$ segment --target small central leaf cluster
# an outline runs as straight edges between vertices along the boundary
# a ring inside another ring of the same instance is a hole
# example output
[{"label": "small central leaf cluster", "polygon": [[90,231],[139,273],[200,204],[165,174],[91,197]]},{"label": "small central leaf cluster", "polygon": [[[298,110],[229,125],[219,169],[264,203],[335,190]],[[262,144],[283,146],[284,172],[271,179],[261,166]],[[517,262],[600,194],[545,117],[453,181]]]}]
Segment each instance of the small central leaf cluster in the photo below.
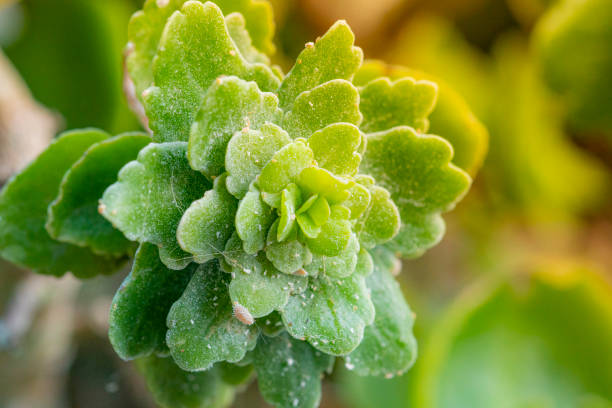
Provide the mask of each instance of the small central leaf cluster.
[{"label": "small central leaf cluster", "polygon": [[114,298],[110,316],[110,340],[121,358],[137,360],[157,401],[164,406],[226,406],[238,384],[248,381],[254,369],[264,398],[278,407],[316,407],[320,401],[320,374],[329,370],[336,356],[344,357],[346,366],[362,375],[393,376],[410,368],[417,354],[412,328],[414,317],[393,276],[399,269],[399,257],[416,257],[438,242],[445,231],[441,213],[450,210],[469,188],[471,177],[452,163],[453,147],[439,136],[426,134],[438,91],[434,83],[405,77],[390,79],[362,65],[363,56],[347,24],[340,21],[314,43],[308,43],[287,75],[269,63],[273,23],[269,4],[259,0],[218,0],[218,4],[179,0],[149,0],[130,22],[126,64],[138,111],[144,111],[151,134],[125,134],[113,137],[91,129],[61,135],[40,157],[7,185],[0,196],[0,254],[12,261],[42,273],[61,275],[67,271],[83,277],[115,271],[127,257],[133,258],[131,272]]}]

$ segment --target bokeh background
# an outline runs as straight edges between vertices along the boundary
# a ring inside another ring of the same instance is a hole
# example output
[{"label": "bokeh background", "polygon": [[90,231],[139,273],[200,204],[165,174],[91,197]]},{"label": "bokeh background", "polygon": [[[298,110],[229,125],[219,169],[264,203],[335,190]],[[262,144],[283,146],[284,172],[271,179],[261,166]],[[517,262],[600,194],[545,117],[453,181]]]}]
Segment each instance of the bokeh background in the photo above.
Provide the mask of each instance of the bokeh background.
[{"label": "bokeh background", "polygon": [[[347,19],[367,57],[405,66],[439,83],[441,95],[435,115],[452,115],[462,129],[437,129],[457,132],[479,152],[489,152],[483,162],[478,155],[461,158],[475,177],[472,191],[453,211],[445,216],[448,231],[443,241],[420,258],[404,262],[399,281],[416,316],[420,358],[407,374],[391,379],[357,377],[339,363],[333,375],[325,380],[322,407],[388,408],[403,407],[485,408],[496,407],[612,408],[612,0],[274,0],[277,29],[275,62],[286,69],[306,43],[322,33],[337,19]],[[128,18],[142,3],[138,0],[0,0],[0,184],[35,157],[60,130],[90,125],[115,133],[140,128],[137,119],[130,113],[122,93],[122,57]],[[126,273],[79,282],[69,276],[59,279],[37,276],[0,261],[0,408],[154,407],[136,368],[117,359],[107,339],[107,314],[112,297]],[[235,407],[266,407],[253,384],[236,398]],[[402,69],[380,66],[390,75]]]}]

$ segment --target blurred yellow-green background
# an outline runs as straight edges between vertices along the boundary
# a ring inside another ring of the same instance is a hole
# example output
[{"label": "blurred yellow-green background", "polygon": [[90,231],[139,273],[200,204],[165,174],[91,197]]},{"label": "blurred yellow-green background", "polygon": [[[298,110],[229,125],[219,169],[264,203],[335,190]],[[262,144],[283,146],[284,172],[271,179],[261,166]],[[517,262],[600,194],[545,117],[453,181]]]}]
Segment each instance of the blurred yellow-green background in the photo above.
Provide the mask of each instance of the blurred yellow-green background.
[{"label": "blurred yellow-green background", "polygon": [[[437,81],[441,89],[430,132],[448,135],[456,150],[455,162],[475,176],[472,190],[453,212],[446,215],[447,233],[442,242],[419,259],[405,261],[398,280],[417,318],[418,362],[406,375],[392,379],[360,378],[338,363],[334,374],[325,380],[322,407],[442,407],[447,408],[536,407],[612,408],[612,0],[272,0],[276,12],[277,51],[272,60],[288,71],[290,62],[305,45],[338,19],[347,19],[368,59],[387,61],[390,65],[370,61],[368,68],[388,76],[408,74]],[[0,0],[0,184],[34,157],[61,129],[96,126],[114,133],[140,128],[122,93],[122,55],[129,16],[141,6],[140,0]],[[0,261],[0,408],[75,407],[149,407],[154,405],[134,367],[117,359],[106,338],[108,306],[124,275],[98,278],[81,283],[68,276],[60,279],[32,275]],[[266,407],[253,384],[236,398],[235,407]]]}]

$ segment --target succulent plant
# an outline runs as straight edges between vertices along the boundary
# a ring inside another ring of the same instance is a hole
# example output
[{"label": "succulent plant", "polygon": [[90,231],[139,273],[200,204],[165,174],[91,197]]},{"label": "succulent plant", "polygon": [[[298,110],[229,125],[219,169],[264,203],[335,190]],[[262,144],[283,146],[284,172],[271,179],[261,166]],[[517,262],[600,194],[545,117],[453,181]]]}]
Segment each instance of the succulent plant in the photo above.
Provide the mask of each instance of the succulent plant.
[{"label": "succulent plant", "polygon": [[344,358],[347,367],[362,375],[394,376],[410,368],[416,357],[416,342],[412,332],[414,316],[393,276],[399,271],[399,257],[417,257],[440,240],[445,230],[441,214],[453,208],[470,187],[471,177],[453,163],[453,148],[445,138],[426,134],[437,94],[437,84],[424,79],[378,77],[357,86],[352,82],[364,59],[347,24],[339,21],[314,43],[308,43],[287,75],[271,64],[266,54],[273,50],[271,8],[266,2],[253,0],[208,2],[171,0],[149,0],[130,21],[126,63],[136,104],[152,133],[113,136],[91,129],[64,133],[27,168],[8,183],[0,196],[0,254],[11,261],[41,273],[59,276],[69,271],[80,278],[115,272],[126,259],[133,258],[131,272],[115,296],[110,313],[110,340],[121,359],[136,360],[159,404],[169,407],[226,406],[238,385],[251,379],[254,369],[263,397],[277,407],[316,407],[321,397],[320,376],[332,368],[335,357]]}]

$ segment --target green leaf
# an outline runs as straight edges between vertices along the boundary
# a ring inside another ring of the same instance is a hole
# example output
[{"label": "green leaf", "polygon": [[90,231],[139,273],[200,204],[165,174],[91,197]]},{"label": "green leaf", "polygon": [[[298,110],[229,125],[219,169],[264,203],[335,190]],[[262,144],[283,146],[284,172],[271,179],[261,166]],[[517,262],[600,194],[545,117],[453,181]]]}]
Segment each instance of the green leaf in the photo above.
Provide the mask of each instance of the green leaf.
[{"label": "green leaf", "polygon": [[291,183],[281,192],[281,201],[279,222],[277,228],[277,240],[280,242],[284,241],[289,235],[295,226],[296,210],[302,205],[302,198],[300,189],[295,184]]},{"label": "green leaf", "polygon": [[361,122],[362,116],[359,110],[359,92],[351,83],[345,80],[337,79],[322,84],[309,91],[305,91],[297,97],[290,111],[285,114],[282,121],[282,126],[294,139],[299,137],[307,138],[315,132],[329,125],[340,122],[352,123],[356,125]]},{"label": "green leaf", "polygon": [[335,123],[315,132],[308,139],[308,145],[313,151],[315,160],[317,161],[318,166],[328,170],[332,173],[341,176],[351,176],[357,173],[361,160],[361,156],[357,151],[362,140],[362,136],[359,130],[356,126],[345,123]]},{"label": "green leaf", "polygon": [[308,43],[297,59],[296,63],[283,81],[278,92],[281,108],[286,111],[291,110],[293,103],[300,94],[326,82],[336,79],[343,79],[350,80],[361,64],[363,59],[363,53],[360,48],[354,46],[354,35],[345,21],[338,21],[326,33],[314,43]]},{"label": "green leaf", "polygon": [[357,348],[345,358],[346,367],[360,375],[372,375],[388,377],[402,374],[412,366],[417,356],[417,344],[413,333],[414,315],[406,302],[399,286],[391,272],[397,259],[386,251],[379,249],[374,251],[374,272],[366,278],[366,283],[371,292],[371,298],[376,312],[374,322],[366,327],[363,340]]},{"label": "green leaf", "polygon": [[431,75],[415,70],[399,66],[389,66],[379,61],[366,61],[360,68],[353,81],[356,86],[363,86],[380,77],[388,77],[392,80],[399,80],[406,77],[422,80],[430,81],[438,85],[438,95],[435,107],[429,116],[430,127],[429,133],[439,135],[450,142],[454,149],[453,163],[472,175],[476,173],[482,164],[487,150],[488,140],[487,130],[475,116],[466,102],[456,91],[443,81]]},{"label": "green leaf", "polygon": [[297,228],[293,228],[290,235],[285,241],[281,242],[277,241],[278,233],[278,220],[271,227],[268,233],[266,250],[265,252],[267,259],[271,261],[275,267],[283,273],[290,274],[298,273],[304,266],[309,264],[312,260],[312,254],[307,246],[297,240]]},{"label": "green leaf", "polygon": [[320,274],[324,274],[333,278],[343,278],[351,275],[355,270],[357,263],[358,255],[360,248],[359,241],[353,233],[345,249],[338,256],[313,255],[313,262],[304,268],[307,270],[309,276],[317,276]]},{"label": "green leaf", "polygon": [[224,408],[231,404],[234,394],[234,389],[222,380],[216,368],[206,371],[195,373],[184,371],[177,366],[171,358],[161,358],[154,355],[137,360],[136,364],[146,381],[147,385],[157,404],[164,408]]},{"label": "green leaf", "polygon": [[60,276],[69,271],[78,277],[84,278],[102,274],[114,273],[124,261],[113,257],[95,255],[88,249],[53,240],[48,234],[45,228],[48,206],[56,196],[63,177],[77,159],[93,144],[108,138],[107,134],[97,130],[87,129],[63,133],[54,142],[29,165],[6,184],[0,194],[0,256],[16,264],[42,274]]},{"label": "green leaf", "polygon": [[255,81],[263,91],[273,91],[279,86],[279,80],[269,67],[263,64],[251,64],[244,59],[228,34],[223,15],[218,7],[210,2],[204,4],[194,1],[189,1],[183,5],[180,11],[176,12],[169,18],[160,41],[153,67],[154,86],[147,89],[142,95],[150,127],[154,133],[154,141],[186,141],[196,114],[202,104],[203,98],[213,81],[223,75],[234,75],[249,81]]},{"label": "green leaf", "polygon": [[374,309],[365,282],[365,277],[359,273],[354,273],[347,278],[335,279],[322,274],[315,278],[310,277],[308,288],[301,294],[291,296],[287,305],[281,312],[286,329],[294,338],[305,339],[316,348],[328,354],[335,355],[346,355],[355,349],[362,340],[365,326],[371,324],[374,318]]},{"label": "green leaf", "polygon": [[314,253],[327,256],[338,256],[347,246],[352,234],[352,226],[348,218],[349,214],[349,210],[343,207],[337,205],[332,207],[329,220],[321,227],[321,231],[316,238],[310,238],[306,237],[306,241],[310,250]]},{"label": "green leaf", "polygon": [[170,269],[183,269],[193,258],[180,248],[176,238],[176,230],[183,214],[192,202],[201,197],[210,186],[203,175],[191,169],[186,158],[187,142],[174,142],[161,144],[150,144],[139,152],[137,160],[124,166],[119,173],[118,180],[106,190],[101,200],[100,212],[130,240],[155,244],[160,248],[160,258]]},{"label": "green leaf", "polygon": [[192,264],[182,271],[169,270],[159,259],[157,246],[147,243],[142,243],[136,253],[131,272],[116,293],[112,303],[109,318],[109,337],[114,349],[122,359],[127,360],[150,355],[155,352],[159,353],[167,351],[165,340],[167,330],[166,319],[171,306],[181,295],[192,277],[196,265]]},{"label": "green leaf", "polygon": [[[203,172],[210,177],[222,174],[227,156],[238,152],[226,153],[229,140],[239,131],[247,132],[251,129],[257,129],[269,121],[276,121],[280,114],[277,98],[274,94],[260,91],[255,82],[248,82],[236,77],[223,77],[214,81],[206,93],[192,128],[189,140],[188,157],[192,168]],[[229,156],[229,165],[236,167],[236,157]],[[279,133],[268,127],[269,132]],[[270,159],[262,152],[262,158]]]},{"label": "green leaf", "polygon": [[199,263],[203,263],[213,258],[221,253],[234,230],[234,222],[238,205],[238,200],[228,192],[225,185],[226,174],[216,178],[213,189],[206,192],[202,198],[193,202],[182,216],[176,234],[178,241],[182,249],[194,255],[194,260]]},{"label": "green leaf", "polygon": [[[248,310],[252,317],[259,318],[267,315],[274,311],[279,310],[285,306],[289,298],[290,294],[302,292],[305,288],[307,281],[305,277],[287,275],[279,271],[268,261],[263,253],[258,256],[246,255],[240,256],[240,239],[234,239],[229,242],[225,252],[229,264],[233,266],[233,277],[229,287],[229,291],[232,302],[237,302]],[[251,257],[248,264],[241,260],[246,256]]]},{"label": "green leaf", "polygon": [[104,218],[98,212],[98,202],[107,187],[116,181],[119,170],[128,162],[136,158],[139,151],[152,140],[146,135],[139,133],[126,133],[94,144],[72,166],[65,174],[59,189],[58,195],[49,207],[46,228],[51,236],[60,241],[91,248],[92,252],[118,256],[129,252],[132,246],[120,231],[116,229]]},{"label": "green leaf", "polygon": [[371,198],[371,194],[368,188],[363,187],[367,180],[367,185],[374,184],[374,180],[367,176],[360,176],[355,180],[357,181],[349,190],[349,198],[342,204],[350,210],[350,219],[358,219],[370,206]]},{"label": "green leaf", "polygon": [[395,204],[391,198],[389,192],[383,188],[372,184],[368,186],[371,198],[369,206],[362,217],[358,219],[353,229],[357,234],[360,242],[364,247],[369,249],[387,242],[397,235],[400,229],[401,221],[399,211]]},{"label": "green leaf", "polygon": [[231,13],[225,17],[225,20],[229,35],[235,43],[241,54],[248,62],[255,63],[261,63],[269,65],[270,61],[267,55],[261,52],[252,44],[252,40],[246,27],[245,17],[239,13]]},{"label": "green leaf", "polygon": [[439,226],[439,214],[450,209],[463,197],[472,182],[469,176],[450,162],[453,153],[451,145],[443,139],[433,135],[419,135],[410,127],[401,126],[382,132],[368,135],[368,147],[361,165],[361,171],[374,177],[380,185],[389,191],[392,199],[400,211],[402,226],[398,243],[407,244],[407,240],[401,236],[412,229],[428,232],[412,238],[409,246],[394,246],[405,257],[413,256],[432,246],[440,239],[439,235],[431,236],[431,231],[442,232]]},{"label": "green leaf", "polygon": [[168,315],[167,322],[169,328],[166,340],[168,346],[175,361],[182,369],[190,371],[198,371],[207,369],[215,363],[220,361],[239,362],[247,352],[255,347],[259,329],[254,325],[246,325],[233,316],[233,308],[228,292],[228,285],[231,277],[220,270],[218,261],[214,260],[202,265],[198,268],[180,299],[174,303]]},{"label": "green leaf", "polygon": [[299,175],[298,180],[298,184],[306,194],[318,194],[325,197],[332,203],[341,203],[349,197],[349,193],[347,190],[355,183],[350,179],[336,176],[327,170],[317,167],[307,167]]},{"label": "green leaf", "polygon": [[321,398],[321,377],[323,373],[331,368],[334,358],[312,348],[308,343],[294,339],[286,334],[260,341],[253,352],[253,362],[257,375],[259,389],[266,401],[276,407],[289,408],[293,407],[308,408],[317,408]]},{"label": "green leaf", "polygon": [[255,254],[264,248],[268,232],[272,224],[277,217],[273,209],[266,204],[262,199],[259,191],[253,187],[240,202],[235,219],[236,231],[238,235],[243,242],[243,248],[246,253],[251,254]]},{"label": "green leaf", "polygon": [[313,151],[301,141],[296,141],[285,146],[274,154],[271,160],[266,164],[262,170],[258,180],[259,186],[263,192],[270,193],[279,193],[290,183],[295,182],[302,170],[311,165],[313,161]]},{"label": "green leaf", "polygon": [[274,124],[266,123],[258,130],[254,130],[246,129],[235,134],[229,141],[225,158],[225,167],[228,173],[227,183],[227,187],[230,192],[238,198],[243,198],[252,182],[277,151],[292,141],[286,132]]},{"label": "green leaf", "polygon": [[404,125],[412,127],[419,133],[426,132],[429,127],[428,115],[432,112],[436,104],[437,92],[437,84],[426,80],[416,80],[406,77],[393,82],[388,78],[379,78],[369,83],[360,89],[360,102],[359,107],[364,119],[360,127],[362,131],[369,133],[377,132]]},{"label": "green leaf", "polygon": [[279,335],[285,331],[280,313],[276,312],[273,312],[263,318],[258,319],[257,323],[261,330],[263,334],[269,337],[275,337]]},{"label": "green leaf", "polygon": [[[158,50],[163,31],[167,21],[174,12],[180,9],[187,0],[171,0],[167,1],[147,0],[143,6],[143,10],[134,14],[128,25],[128,36],[129,42],[126,60],[127,67],[134,84],[139,98],[144,90],[153,83],[153,76],[152,61]],[[246,28],[250,36],[249,40],[260,52],[269,53],[275,49],[272,40],[274,28],[272,10],[268,2],[254,0],[219,0],[214,1],[226,15],[235,12],[241,13],[246,21]],[[236,31],[236,16],[228,16],[228,28],[233,40],[238,44],[245,44],[244,33]],[[243,51],[242,45],[238,47]]]}]

